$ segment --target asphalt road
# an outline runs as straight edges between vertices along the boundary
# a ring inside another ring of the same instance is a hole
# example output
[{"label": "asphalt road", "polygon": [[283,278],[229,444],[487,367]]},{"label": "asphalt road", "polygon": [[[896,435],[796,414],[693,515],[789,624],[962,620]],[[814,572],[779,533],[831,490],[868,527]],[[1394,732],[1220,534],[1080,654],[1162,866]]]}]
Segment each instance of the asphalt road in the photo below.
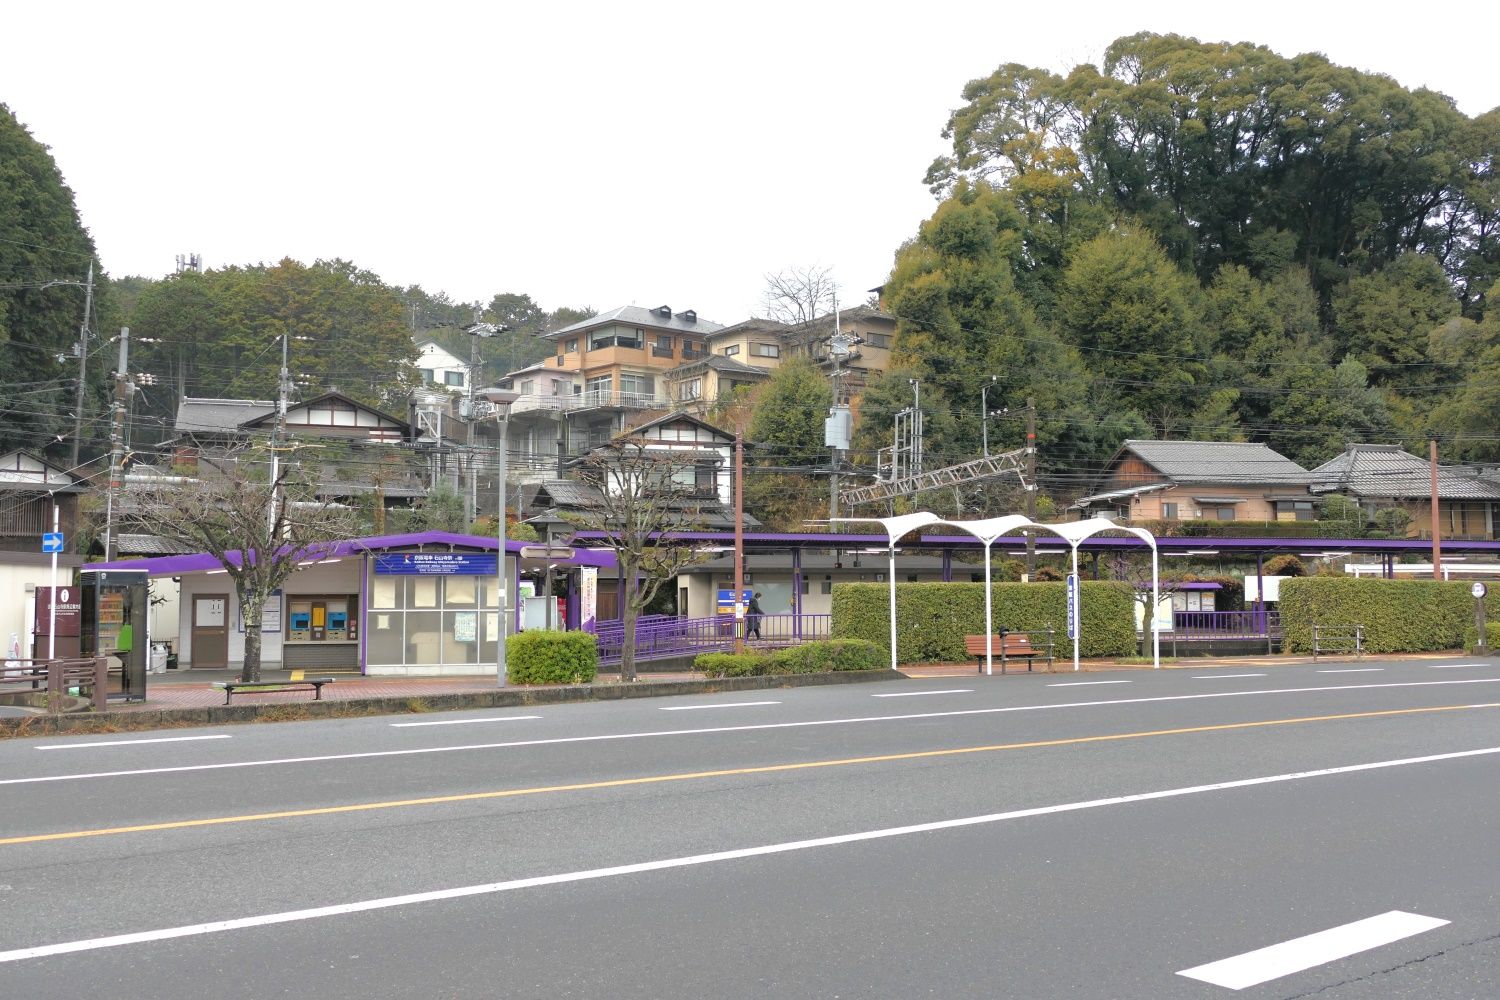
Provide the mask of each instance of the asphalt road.
[{"label": "asphalt road", "polygon": [[569,997],[1192,998],[1217,996],[1493,1000],[1500,987],[1500,661],[1460,659],[923,680],[510,710],[0,742],[0,998]]}]

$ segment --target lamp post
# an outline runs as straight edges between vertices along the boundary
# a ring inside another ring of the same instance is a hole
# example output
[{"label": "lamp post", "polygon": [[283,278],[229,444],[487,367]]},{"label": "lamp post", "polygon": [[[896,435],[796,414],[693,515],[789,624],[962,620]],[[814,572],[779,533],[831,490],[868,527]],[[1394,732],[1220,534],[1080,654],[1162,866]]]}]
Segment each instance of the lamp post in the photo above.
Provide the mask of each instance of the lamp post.
[{"label": "lamp post", "polygon": [[519,397],[519,393],[509,389],[495,387],[486,389],[482,395],[495,407],[498,429],[497,452],[497,640],[497,685],[503,687],[507,680],[506,657],[506,601],[507,591],[505,538],[506,484],[508,449],[508,420],[509,406]]}]

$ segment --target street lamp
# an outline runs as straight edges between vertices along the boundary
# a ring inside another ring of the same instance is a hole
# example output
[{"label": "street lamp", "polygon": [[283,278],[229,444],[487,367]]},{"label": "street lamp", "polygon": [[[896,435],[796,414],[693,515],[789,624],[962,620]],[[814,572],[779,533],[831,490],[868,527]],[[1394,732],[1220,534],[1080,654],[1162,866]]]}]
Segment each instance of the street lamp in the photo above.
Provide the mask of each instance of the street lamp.
[{"label": "street lamp", "polygon": [[506,658],[506,562],[505,539],[506,484],[508,449],[508,422],[509,406],[521,395],[513,390],[495,387],[484,390],[483,396],[495,407],[498,427],[497,458],[497,537],[498,545],[497,568],[497,685],[503,687],[507,681]]}]

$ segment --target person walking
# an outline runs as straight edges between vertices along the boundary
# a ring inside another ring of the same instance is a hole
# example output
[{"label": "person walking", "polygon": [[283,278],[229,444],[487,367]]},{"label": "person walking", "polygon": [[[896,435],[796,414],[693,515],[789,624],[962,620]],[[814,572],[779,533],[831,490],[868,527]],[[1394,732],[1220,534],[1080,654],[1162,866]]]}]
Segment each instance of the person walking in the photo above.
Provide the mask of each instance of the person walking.
[{"label": "person walking", "polygon": [[759,601],[761,592],[754,592],[747,608],[747,625],[746,638],[761,639],[761,619],[764,613]]}]

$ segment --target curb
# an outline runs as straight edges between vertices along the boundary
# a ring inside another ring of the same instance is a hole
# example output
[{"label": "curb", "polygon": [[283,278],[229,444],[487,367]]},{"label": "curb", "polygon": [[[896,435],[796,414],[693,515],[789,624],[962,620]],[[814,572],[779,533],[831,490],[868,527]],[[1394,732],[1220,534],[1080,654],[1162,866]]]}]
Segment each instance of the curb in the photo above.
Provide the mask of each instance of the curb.
[{"label": "curb", "polygon": [[691,680],[637,682],[629,684],[593,684],[546,688],[513,688],[434,695],[189,708],[0,718],[0,739],[71,733],[106,732],[254,722],[277,722],[544,705],[856,683],[901,679],[904,675],[884,668],[875,670]]}]

